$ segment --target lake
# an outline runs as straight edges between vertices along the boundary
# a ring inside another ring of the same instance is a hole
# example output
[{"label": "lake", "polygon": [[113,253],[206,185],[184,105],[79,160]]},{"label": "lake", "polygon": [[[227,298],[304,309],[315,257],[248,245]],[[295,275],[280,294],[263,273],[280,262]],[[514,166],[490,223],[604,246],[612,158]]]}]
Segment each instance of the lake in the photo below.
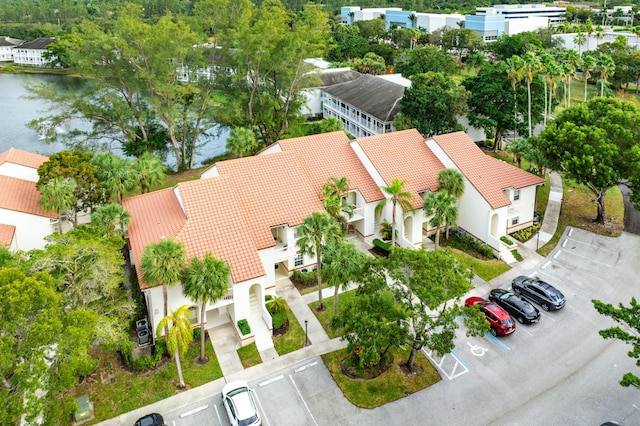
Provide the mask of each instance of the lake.
[{"label": "lake", "polygon": [[[55,84],[61,88],[69,90],[78,85],[80,80],[68,76],[35,74],[0,74],[0,153],[12,147],[41,154],[48,155],[66,149],[62,143],[49,144],[45,143],[36,132],[28,128],[26,124],[32,120],[47,114],[49,103],[39,100],[25,99],[29,92],[23,87],[24,82],[29,80],[42,81]],[[194,160],[194,166],[199,166],[203,160],[219,155],[224,153],[228,132],[225,128],[218,137],[211,137],[204,146],[199,149]],[[169,166],[175,168],[175,158],[170,154],[165,161]]]}]

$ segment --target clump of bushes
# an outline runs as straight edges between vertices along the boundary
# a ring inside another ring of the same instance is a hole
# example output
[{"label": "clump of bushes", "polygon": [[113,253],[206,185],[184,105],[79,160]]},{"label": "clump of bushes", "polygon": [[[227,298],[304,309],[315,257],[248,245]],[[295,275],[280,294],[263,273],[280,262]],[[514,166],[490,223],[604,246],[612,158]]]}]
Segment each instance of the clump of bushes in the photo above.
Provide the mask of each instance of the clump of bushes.
[{"label": "clump of bushes", "polygon": [[535,235],[535,233],[541,228],[541,223],[516,231],[510,235],[520,242],[525,242]]},{"label": "clump of bushes", "polygon": [[521,261],[523,260],[523,256],[515,249],[513,250],[511,250],[511,252],[513,256],[517,261]]},{"label": "clump of bushes", "polygon": [[391,240],[392,238],[392,225],[388,222],[385,220],[381,223],[380,228],[380,234],[383,240]]},{"label": "clump of bushes", "polygon": [[317,285],[317,271],[315,270],[307,271],[303,272],[302,270],[294,270],[290,279],[296,283],[303,286],[310,286]]},{"label": "clump of bushes", "polygon": [[501,236],[500,239],[503,242],[507,245],[510,246],[514,244],[512,240],[511,240],[505,236]]},{"label": "clump of bushes", "polygon": [[269,295],[265,296],[266,304],[267,309],[271,315],[272,319],[272,325],[274,330],[282,328],[286,323],[288,321],[288,317],[286,308],[286,302],[283,297],[278,296],[274,296]]},{"label": "clump of bushes", "polygon": [[391,244],[390,243],[386,243],[383,241],[379,239],[374,239],[373,241],[373,245],[387,252],[390,252],[391,248]]},{"label": "clump of bushes", "polygon": [[126,366],[133,371],[140,371],[157,367],[162,359],[166,349],[164,340],[157,340],[152,355],[144,355],[136,356],[133,354],[133,350],[137,344],[133,340],[127,339],[120,344],[120,352]]},{"label": "clump of bushes", "polygon": [[446,245],[448,246],[457,248],[468,253],[474,254],[478,257],[488,259],[493,257],[493,250],[491,247],[460,229],[452,230],[450,238],[446,240]]},{"label": "clump of bushes", "polygon": [[242,319],[237,321],[237,323],[238,327],[242,334],[243,335],[247,335],[251,333],[251,329],[249,324],[247,320],[246,319]]}]

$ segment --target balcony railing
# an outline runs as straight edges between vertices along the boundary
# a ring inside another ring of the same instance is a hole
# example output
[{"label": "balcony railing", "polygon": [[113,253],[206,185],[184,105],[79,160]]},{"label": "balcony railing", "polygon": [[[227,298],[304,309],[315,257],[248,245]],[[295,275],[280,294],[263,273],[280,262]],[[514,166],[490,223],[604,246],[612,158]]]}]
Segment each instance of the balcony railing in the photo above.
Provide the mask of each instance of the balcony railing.
[{"label": "balcony railing", "polygon": [[347,218],[347,222],[350,223],[364,219],[364,207],[354,208],[353,215],[350,217],[345,214],[343,215]]}]

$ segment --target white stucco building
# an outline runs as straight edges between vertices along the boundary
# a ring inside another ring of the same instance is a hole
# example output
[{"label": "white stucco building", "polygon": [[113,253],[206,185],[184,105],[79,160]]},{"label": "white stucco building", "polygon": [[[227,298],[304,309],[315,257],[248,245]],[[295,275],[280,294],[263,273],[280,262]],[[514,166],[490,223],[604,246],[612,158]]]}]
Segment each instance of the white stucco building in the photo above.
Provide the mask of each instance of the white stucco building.
[{"label": "white stucco building", "polygon": [[23,44],[13,49],[14,58],[13,59],[15,64],[37,67],[43,67],[50,63],[50,60],[46,59],[43,55],[45,53],[48,46],[58,42],[56,38],[38,38],[34,40]]}]

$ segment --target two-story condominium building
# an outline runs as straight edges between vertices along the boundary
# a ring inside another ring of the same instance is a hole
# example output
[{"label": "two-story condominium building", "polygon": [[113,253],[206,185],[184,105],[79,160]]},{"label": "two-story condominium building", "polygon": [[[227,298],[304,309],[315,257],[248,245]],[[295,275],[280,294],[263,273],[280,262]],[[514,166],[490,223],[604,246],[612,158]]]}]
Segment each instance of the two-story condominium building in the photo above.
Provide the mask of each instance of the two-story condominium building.
[{"label": "two-story condominium building", "polygon": [[24,43],[24,40],[15,39],[10,37],[2,36],[0,39],[0,62],[13,61],[14,59],[14,49]]},{"label": "two-story condominium building", "polygon": [[[323,209],[321,198],[322,186],[332,178],[347,177],[350,189],[347,200],[355,206],[355,214],[348,219],[349,235],[368,240],[378,235],[382,221],[392,222],[393,204],[387,202],[384,210],[376,214],[376,207],[385,196],[381,188],[390,185],[394,177],[407,180],[406,188],[413,196],[412,211],[404,211],[396,205],[397,245],[410,248],[422,247],[433,230],[422,208],[424,195],[437,189],[437,173],[445,168],[455,168],[465,175],[465,193],[459,202],[460,213],[458,225],[492,247],[498,257],[509,251],[499,237],[532,224],[536,189],[543,179],[485,155],[465,133],[459,132],[426,140],[414,129],[349,140],[343,131],[278,141],[256,156],[219,162],[204,172],[201,180],[181,183],[171,188],[125,199],[122,206],[132,214],[128,232],[132,258],[146,301],[151,324],[155,329],[163,314],[162,287],[148,287],[138,266],[145,247],[164,238],[172,238],[184,243],[188,257],[203,257],[207,252],[227,262],[231,269],[229,293],[222,299],[206,307],[206,328],[248,319],[257,347],[261,351],[271,346],[271,319],[264,305],[264,296],[275,292],[275,280],[286,277],[295,269],[315,267],[315,258],[299,253],[297,229],[305,217]],[[187,303],[197,312],[197,304],[183,295],[181,285],[168,289],[170,310]],[[236,328],[239,340],[247,341]],[[200,319],[194,314],[194,324]]]},{"label": "two-story condominium building", "polygon": [[46,52],[47,46],[58,42],[56,38],[38,38],[32,41],[22,44],[14,49],[14,63],[22,65],[37,67],[44,67],[51,61],[42,55]]}]

